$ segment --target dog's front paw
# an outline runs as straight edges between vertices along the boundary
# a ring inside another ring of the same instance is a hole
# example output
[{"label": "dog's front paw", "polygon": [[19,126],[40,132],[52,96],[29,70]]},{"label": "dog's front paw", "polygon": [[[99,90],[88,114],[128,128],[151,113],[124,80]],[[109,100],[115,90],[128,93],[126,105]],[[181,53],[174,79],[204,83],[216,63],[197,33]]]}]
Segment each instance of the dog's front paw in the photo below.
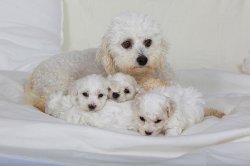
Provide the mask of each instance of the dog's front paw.
[{"label": "dog's front paw", "polygon": [[165,133],[166,136],[177,136],[181,134],[182,133],[182,129],[178,128],[173,128],[171,129],[167,129]]},{"label": "dog's front paw", "polygon": [[81,115],[79,115],[79,113],[74,111],[70,111],[70,110],[66,113],[65,114],[65,120],[68,122],[76,124],[79,124],[81,119]]}]

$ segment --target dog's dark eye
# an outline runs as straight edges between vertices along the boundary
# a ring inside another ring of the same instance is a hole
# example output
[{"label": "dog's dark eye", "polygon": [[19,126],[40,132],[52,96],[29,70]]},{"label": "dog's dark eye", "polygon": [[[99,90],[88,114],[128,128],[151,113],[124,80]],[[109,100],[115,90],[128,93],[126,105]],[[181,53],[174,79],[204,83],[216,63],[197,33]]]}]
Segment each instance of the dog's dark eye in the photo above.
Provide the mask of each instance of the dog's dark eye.
[{"label": "dog's dark eye", "polygon": [[124,91],[125,95],[126,94],[130,93],[129,89],[125,88]]},{"label": "dog's dark eye", "polygon": [[98,98],[102,98],[104,95],[103,94],[99,94],[98,97]]},{"label": "dog's dark eye", "polygon": [[121,44],[123,48],[127,49],[132,47],[132,39],[131,41],[130,39],[125,41]]},{"label": "dog's dark eye", "polygon": [[145,118],[141,116],[139,117],[141,121],[145,122]]},{"label": "dog's dark eye", "polygon": [[144,43],[145,47],[150,47],[152,43],[152,40],[151,39],[148,39],[144,40]]},{"label": "dog's dark eye", "polygon": [[87,92],[83,92],[82,95],[86,97],[90,96],[89,95]]},{"label": "dog's dark eye", "polygon": [[112,88],[108,87],[108,91],[111,91],[111,89]]},{"label": "dog's dark eye", "polygon": [[154,122],[156,123],[160,123],[162,120],[159,119]]}]

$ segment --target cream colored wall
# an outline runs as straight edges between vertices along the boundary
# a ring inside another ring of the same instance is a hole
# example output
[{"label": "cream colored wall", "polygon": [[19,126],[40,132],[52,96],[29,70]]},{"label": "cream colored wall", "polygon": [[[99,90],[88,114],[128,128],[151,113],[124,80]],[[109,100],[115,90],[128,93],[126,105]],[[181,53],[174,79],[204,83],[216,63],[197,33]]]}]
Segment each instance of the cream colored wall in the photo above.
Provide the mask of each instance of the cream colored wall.
[{"label": "cream colored wall", "polygon": [[250,1],[246,0],[191,0],[187,1],[177,0],[91,0],[64,0],[64,12],[65,16],[64,29],[65,40],[64,45],[65,50],[83,49],[93,47],[97,47],[100,43],[101,38],[105,31],[112,17],[113,17],[124,11],[136,11],[146,13],[155,18],[162,26],[165,37],[170,44],[169,49],[169,62],[177,69],[206,68],[221,69],[231,71],[237,71],[237,67],[241,62],[243,58],[249,55],[250,45]]}]

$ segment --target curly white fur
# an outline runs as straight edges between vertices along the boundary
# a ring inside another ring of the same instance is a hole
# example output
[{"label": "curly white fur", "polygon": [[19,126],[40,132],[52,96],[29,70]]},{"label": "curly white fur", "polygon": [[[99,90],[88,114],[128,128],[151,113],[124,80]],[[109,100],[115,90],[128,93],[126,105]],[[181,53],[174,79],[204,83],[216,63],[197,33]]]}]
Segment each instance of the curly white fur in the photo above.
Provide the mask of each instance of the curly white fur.
[{"label": "curly white fur", "polygon": [[[137,81],[143,78],[151,78],[153,77],[167,80],[171,80],[172,76],[169,71],[169,67],[166,63],[167,47],[166,41],[164,39],[158,24],[153,19],[146,15],[135,13],[125,13],[113,19],[108,29],[103,38],[101,45],[98,50],[94,49],[65,53],[53,57],[40,64],[33,72],[30,79],[26,85],[26,102],[35,106],[42,110],[44,109],[44,102],[49,94],[55,91],[67,89],[68,85],[77,79],[89,74],[113,74],[119,72],[130,74],[135,77]],[[124,42],[128,41],[129,39],[131,46],[128,48],[124,48]],[[94,60],[97,59],[98,63]]]},{"label": "curly white fur", "polygon": [[44,110],[49,114],[53,116],[64,120],[70,123],[86,125],[96,127],[113,129],[111,128],[122,129],[135,130],[135,126],[133,120],[133,113],[131,108],[131,104],[127,102],[121,103],[117,103],[113,101],[107,101],[106,105],[104,106],[103,110],[95,112],[86,111],[82,111],[78,104],[75,103],[74,98],[72,100],[72,96],[68,95],[64,95],[59,92],[57,92],[53,94],[53,98],[47,101],[47,105],[49,109]]},{"label": "curly white fur", "polygon": [[[82,78],[72,83],[69,87],[68,92],[62,91],[58,91],[51,94],[46,102],[46,107],[45,112],[50,115],[67,121],[73,123],[93,126],[103,128],[113,128],[128,129],[132,130],[135,126],[133,120],[133,114],[130,102],[124,102],[125,101],[132,100],[137,92],[138,86],[134,78],[128,75],[122,73],[118,73],[111,76],[105,80],[102,76],[98,75],[89,75]],[[124,103],[116,103],[112,101],[109,101],[106,103],[108,92],[108,86],[113,88],[117,88],[123,92],[120,93],[122,99],[119,99],[119,102],[123,101]],[[96,105],[96,109],[89,109],[89,104]],[[122,94],[124,91],[125,88],[131,92],[128,94]],[[100,94],[104,95],[100,98],[98,97]]]},{"label": "curly white fur", "polygon": [[86,125],[102,128],[113,128],[122,129],[135,130],[135,127],[133,119],[133,114],[131,106],[130,101],[122,103],[117,103],[113,101],[107,101],[104,107],[99,111],[87,111],[81,108],[80,103],[77,101],[76,96],[66,95],[63,91],[59,91],[51,94],[48,99],[46,103],[46,107],[45,112],[48,114],[71,123]]},{"label": "curly white fur", "polygon": [[[61,112],[62,110],[66,110],[72,107],[77,105],[81,111],[90,111],[92,112],[101,110],[104,106],[107,100],[108,96],[108,82],[105,78],[100,75],[98,75],[92,74],[94,75],[89,75],[75,81],[69,86],[68,90],[55,92],[50,95],[47,102],[45,112],[49,114],[52,114],[53,110],[56,110],[53,112]],[[63,98],[64,94],[68,94],[65,97],[64,96]]]},{"label": "curly white fur", "polygon": [[172,86],[167,88],[159,88],[147,93],[142,94],[137,96],[133,104],[133,108],[136,113],[136,125],[139,130],[140,134],[145,135],[157,135],[161,133],[165,133],[167,135],[172,136],[181,134],[183,130],[190,126],[203,120],[204,116],[204,105],[205,103],[201,93],[196,90],[192,88],[183,88],[179,86]]},{"label": "curly white fur", "polygon": [[[44,101],[40,101],[42,97],[45,99],[47,98],[49,94],[59,90],[63,91],[68,89],[69,85],[76,80],[80,78],[89,74],[106,74],[102,66],[95,62],[95,55],[96,49],[89,49],[82,51],[73,51],[66,54],[62,54],[54,56],[51,58],[41,63],[33,72],[29,80],[26,85],[25,92],[26,103],[33,105],[37,107],[42,110],[44,109]],[[39,105],[39,101],[41,104]]]},{"label": "curly white fur", "polygon": [[108,76],[109,86],[109,96],[108,94],[109,99],[110,99],[117,102],[122,102],[134,99],[135,95],[139,92],[140,88],[135,79],[131,76],[126,74],[120,73],[116,73],[116,74]]},{"label": "curly white fur", "polygon": [[[55,92],[50,95],[46,103],[46,108],[45,112],[53,116],[64,120],[71,123],[87,125],[102,128],[110,128],[127,129],[137,131],[143,135],[152,135],[154,136],[163,133],[169,136],[178,135],[186,128],[203,120],[204,116],[204,107],[205,103],[201,94],[196,90],[192,88],[183,88],[177,85],[166,88],[159,88],[149,92],[142,93],[137,95],[135,100],[121,103],[117,103],[110,100],[106,102],[105,107],[103,104],[100,111],[91,111],[83,107],[81,103],[88,103],[88,98],[71,94],[75,94],[74,90],[66,94],[62,91]],[[74,83],[81,83],[81,88],[77,87],[79,94],[86,91],[86,87],[91,92],[95,91],[99,93],[91,93],[94,94],[99,94],[100,90],[96,90],[96,86],[92,86],[91,81],[96,80],[97,76],[93,75],[82,78]],[[86,84],[86,80],[88,80],[90,84]],[[102,86],[103,90],[105,91],[105,86]],[[82,97],[82,101],[78,99]]]},{"label": "curly white fur", "polygon": [[[97,58],[104,67],[106,72],[110,74],[114,73],[119,72],[127,73],[135,77],[137,81],[143,77],[147,76],[159,78],[160,77],[167,80],[171,80],[173,75],[169,71],[169,67],[166,63],[167,48],[167,44],[161,32],[160,26],[150,17],[146,15],[130,12],[132,13],[125,13],[113,19],[102,40],[102,43],[100,47],[97,52]],[[148,62],[144,63],[146,64],[138,62],[140,57]],[[129,45],[129,48],[124,47],[124,42],[126,46],[128,41]],[[147,39],[151,41],[149,45],[147,42]]]}]

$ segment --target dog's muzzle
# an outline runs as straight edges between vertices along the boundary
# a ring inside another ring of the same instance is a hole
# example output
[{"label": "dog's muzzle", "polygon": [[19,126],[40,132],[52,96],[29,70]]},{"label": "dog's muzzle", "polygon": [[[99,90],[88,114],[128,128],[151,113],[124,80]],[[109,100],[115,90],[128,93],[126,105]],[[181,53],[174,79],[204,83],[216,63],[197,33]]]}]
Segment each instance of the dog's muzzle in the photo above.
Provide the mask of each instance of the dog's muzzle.
[{"label": "dog's muzzle", "polygon": [[142,66],[146,65],[148,61],[148,58],[146,56],[142,55],[140,55],[136,60],[139,65]]}]

